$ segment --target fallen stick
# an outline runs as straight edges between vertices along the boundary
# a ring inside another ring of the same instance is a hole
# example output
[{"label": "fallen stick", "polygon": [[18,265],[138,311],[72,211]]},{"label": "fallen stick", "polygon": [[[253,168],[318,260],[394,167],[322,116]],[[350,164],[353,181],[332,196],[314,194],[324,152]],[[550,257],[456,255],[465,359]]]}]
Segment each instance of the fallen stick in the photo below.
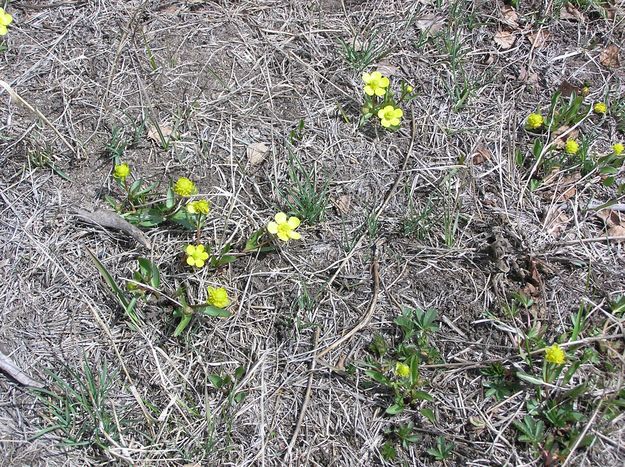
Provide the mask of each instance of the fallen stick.
[{"label": "fallen stick", "polygon": [[106,228],[110,228],[122,231],[147,248],[151,250],[151,242],[143,232],[135,226],[130,223],[117,214],[109,211],[98,210],[93,212],[89,212],[79,208],[74,208],[74,215],[80,219],[89,223],[97,225]]},{"label": "fallen stick", "polygon": [[25,386],[33,387],[38,388],[43,388],[45,385],[31,378],[16,365],[11,359],[1,352],[0,353],[0,370],[7,374],[13,379],[19,383]]}]

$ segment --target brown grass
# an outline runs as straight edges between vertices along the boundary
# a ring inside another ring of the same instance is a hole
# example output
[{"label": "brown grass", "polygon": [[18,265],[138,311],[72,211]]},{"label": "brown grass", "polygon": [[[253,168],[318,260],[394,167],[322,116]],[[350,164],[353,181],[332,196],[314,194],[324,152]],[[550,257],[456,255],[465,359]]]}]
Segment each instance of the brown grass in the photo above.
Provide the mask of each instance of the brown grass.
[{"label": "brown grass", "polygon": [[[538,107],[545,109],[561,82],[590,83],[589,101],[623,98],[623,69],[602,66],[598,55],[608,43],[623,46],[623,8],[607,20],[588,10],[581,21],[557,19],[560,1],[521,2],[516,44],[503,51],[492,41],[502,19],[503,3],[456,2],[466,9],[454,17],[449,1],[340,2],[225,1],[35,1],[8,2],[16,21],[5,38],[9,51],[0,54],[0,77],[50,121],[53,128],[0,93],[0,301],[0,349],[33,376],[53,386],[49,371],[66,379],[86,361],[95,369],[108,362],[113,382],[106,405],[123,434],[102,449],[89,445],[70,450],[60,445],[58,431],[33,440],[36,432],[53,423],[44,405],[31,392],[0,375],[0,464],[5,465],[381,465],[385,429],[412,420],[423,439],[399,453],[405,465],[432,465],[426,451],[440,434],[456,445],[448,465],[542,465],[521,442],[511,422],[524,418],[530,386],[500,402],[485,397],[483,361],[501,361],[511,370],[527,369],[518,354],[523,334],[538,325],[549,343],[570,328],[571,316],[583,302],[591,312],[580,347],[596,348],[603,361],[584,365],[573,382],[591,384],[579,407],[585,409],[587,433],[596,436],[592,446],[574,449],[568,465],[621,465],[625,456],[625,432],[622,414],[609,422],[594,410],[623,388],[623,317],[611,313],[608,302],[624,292],[623,243],[604,241],[605,227],[589,208],[616,198],[614,189],[601,186],[597,175],[567,179],[576,168],[563,169],[539,191],[527,190],[531,163],[520,169],[514,162],[515,150],[530,154],[532,140],[522,128],[526,116]],[[120,234],[81,223],[71,215],[73,208],[104,208],[103,195],[115,192],[106,145],[115,126],[130,134],[135,120],[172,129],[177,136],[167,151],[145,134],[123,155],[138,175],[158,182],[189,175],[214,205],[203,240],[213,245],[241,244],[286,204],[281,195],[288,182],[286,137],[302,118],[305,136],[295,149],[298,157],[321,177],[329,177],[331,203],[321,224],[301,226],[304,238],[260,259],[249,255],[220,270],[189,271],[180,262],[181,250],[194,236],[171,226],[146,231],[153,248],[148,252]],[[368,387],[361,367],[373,334],[384,333],[391,342],[398,337],[392,323],[403,305],[438,309],[442,327],[434,339],[444,364],[425,366],[422,372],[438,421],[433,425],[412,408],[392,419],[383,413],[389,402],[381,387]],[[151,302],[140,307],[145,326],[133,331],[85,252],[89,247],[118,279],[129,277],[139,255],[159,264],[167,291],[188,283],[192,296],[205,300],[207,286],[225,285],[233,299],[231,319],[197,319],[179,340],[171,337],[175,324],[170,308]],[[345,62],[337,39],[370,38],[374,30],[389,52],[376,64],[413,83],[420,96],[407,107],[403,128],[395,134],[355,128],[361,103],[360,74]],[[458,33],[462,46],[457,66],[436,37],[419,48],[421,20],[440,17],[443,32]],[[532,261],[538,263],[534,309],[511,320],[500,312],[512,293],[527,287]],[[313,357],[363,321],[372,301],[372,255],[378,255],[380,290],[369,322],[323,357],[329,365],[313,364]],[[209,374],[232,374],[239,365],[247,369],[234,391],[246,391],[246,399],[235,405],[209,383]],[[592,147],[599,154],[624,137],[612,115],[594,127]],[[405,235],[406,217],[431,203],[432,215],[422,237]],[[31,163],[28,153],[46,149],[71,182]],[[271,148],[265,161],[255,168],[247,161],[246,148],[253,142],[265,142]],[[538,28],[539,14],[550,37],[544,47],[532,47],[525,34]],[[444,244],[444,213],[460,215],[452,246]],[[474,89],[462,109],[453,93],[463,74]],[[373,211],[379,215],[377,237],[370,237],[366,221]],[[308,391],[310,395],[294,443],[288,450]],[[504,257],[493,255],[493,242],[503,237]],[[564,199],[559,195],[573,186],[574,194]],[[346,213],[333,204],[349,201]],[[74,147],[70,152],[54,129]],[[352,119],[343,121],[338,106]],[[488,158],[477,163],[480,149]]]}]

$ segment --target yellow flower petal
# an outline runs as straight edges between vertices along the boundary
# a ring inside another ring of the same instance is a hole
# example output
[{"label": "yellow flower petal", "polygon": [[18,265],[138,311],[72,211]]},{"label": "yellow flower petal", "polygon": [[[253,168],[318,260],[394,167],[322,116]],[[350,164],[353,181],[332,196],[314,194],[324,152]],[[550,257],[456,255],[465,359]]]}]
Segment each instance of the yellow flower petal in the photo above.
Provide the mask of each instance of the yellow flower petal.
[{"label": "yellow flower petal", "polygon": [[201,245],[197,245],[195,250],[196,254],[197,254],[201,253],[205,251],[205,248],[203,244],[199,244]]},{"label": "yellow flower petal", "polygon": [[391,124],[391,126],[398,126],[400,123],[400,119],[398,118],[394,118],[389,120]]},{"label": "yellow flower petal", "polygon": [[0,24],[0,36],[3,36],[7,34],[8,30],[6,27],[6,26]]},{"label": "yellow flower petal", "polygon": [[188,255],[192,255],[195,253],[196,249],[197,248],[193,245],[188,245],[185,250],[186,254]]},{"label": "yellow flower petal", "polygon": [[385,77],[382,77],[380,81],[380,86],[385,88],[389,86],[390,82],[389,78]]},{"label": "yellow flower petal", "polygon": [[369,84],[371,80],[371,76],[370,74],[365,72],[362,76],[362,79],[364,83]]},{"label": "yellow flower petal", "polygon": [[301,223],[299,218],[293,216],[288,219],[288,224],[291,229],[296,229],[300,224]]},{"label": "yellow flower petal", "polygon": [[283,231],[279,231],[277,234],[278,238],[283,241],[288,242],[289,238],[289,234]]},{"label": "yellow flower petal", "polygon": [[196,255],[196,258],[198,258],[203,261],[207,259],[208,259],[209,255],[207,252],[202,252],[198,255]]},{"label": "yellow flower petal", "polygon": [[382,96],[386,93],[386,91],[385,89],[381,87],[377,87],[375,90],[375,93],[376,95],[381,97]]},{"label": "yellow flower petal", "polygon": [[282,224],[287,222],[287,216],[284,212],[280,212],[275,215],[275,220],[277,224]]},{"label": "yellow flower petal", "polygon": [[380,80],[382,77],[381,73],[379,71],[375,71],[371,73],[371,78],[376,81]]},{"label": "yellow flower petal", "polygon": [[11,24],[13,20],[12,16],[10,14],[4,13],[2,14],[0,14],[0,25],[7,26]]},{"label": "yellow flower petal", "polygon": [[398,108],[394,110],[393,115],[396,118],[401,118],[403,116],[403,112],[402,109]]},{"label": "yellow flower petal", "polygon": [[391,121],[389,120],[382,119],[381,122],[382,126],[386,128],[390,127],[391,125]]},{"label": "yellow flower petal", "polygon": [[191,266],[194,266],[195,262],[195,260],[192,256],[188,256],[186,260],[186,263]]},{"label": "yellow flower petal", "polygon": [[200,259],[196,259],[195,264],[196,267],[200,268],[204,266],[205,262],[204,260]]},{"label": "yellow flower petal", "polygon": [[294,231],[290,231],[288,234],[289,238],[294,240],[298,240],[301,239],[301,234],[298,232]]},{"label": "yellow flower petal", "polygon": [[364,91],[367,95],[372,96],[376,93],[375,92],[373,88],[369,85],[367,85],[364,87]]},{"label": "yellow flower petal", "polygon": [[269,222],[267,226],[267,231],[272,234],[276,234],[278,231],[278,227],[277,223],[273,222]]}]

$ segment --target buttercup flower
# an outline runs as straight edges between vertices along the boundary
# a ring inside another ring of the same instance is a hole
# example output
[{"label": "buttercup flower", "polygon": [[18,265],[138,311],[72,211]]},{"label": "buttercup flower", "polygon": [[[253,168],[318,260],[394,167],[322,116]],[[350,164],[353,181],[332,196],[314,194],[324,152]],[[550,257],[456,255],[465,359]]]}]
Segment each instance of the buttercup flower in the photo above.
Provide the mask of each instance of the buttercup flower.
[{"label": "buttercup flower", "polygon": [[117,165],[115,165],[113,174],[115,178],[120,180],[123,181],[127,178],[130,173],[130,169],[128,164],[124,163]]},{"label": "buttercup flower", "polygon": [[624,152],[625,148],[625,146],[621,143],[617,143],[612,146],[612,147],[614,154],[618,156],[622,154]]},{"label": "buttercup flower", "polygon": [[551,346],[546,348],[545,349],[545,359],[546,361],[554,364],[561,365],[565,363],[566,357],[564,350],[556,343]]},{"label": "buttercup flower", "polygon": [[544,119],[542,115],[538,113],[531,113],[528,117],[526,123],[526,127],[529,129],[537,129],[543,126],[544,122]]},{"label": "buttercup flower", "polygon": [[407,85],[406,88],[405,87],[407,93],[412,93],[413,91],[413,86],[409,85]]},{"label": "buttercup flower", "polygon": [[185,177],[180,177],[176,182],[174,186],[174,192],[182,197],[189,197],[194,194],[197,193],[197,189],[194,183],[189,179]]},{"label": "buttercup flower", "polygon": [[208,287],[208,297],[207,301],[209,304],[218,308],[226,308],[230,303],[230,301],[226,289],[222,287],[216,288]]},{"label": "buttercup flower", "polygon": [[204,244],[194,245],[189,244],[186,248],[185,251],[187,255],[186,261],[188,265],[193,266],[200,268],[204,266],[206,260],[208,259],[209,255],[205,250]]},{"label": "buttercup flower", "polygon": [[374,95],[379,96],[383,96],[386,92],[386,88],[389,86],[390,82],[388,78],[381,75],[381,72],[375,71],[371,73],[364,73],[362,77],[363,81],[365,84],[364,91],[367,95],[372,96]]},{"label": "buttercup flower", "polygon": [[190,202],[186,205],[187,212],[191,214],[198,214],[207,215],[210,211],[210,203],[206,200],[198,200]]},{"label": "buttercup flower", "polygon": [[573,155],[577,153],[579,149],[579,144],[573,139],[568,138],[566,142],[565,147],[565,152],[568,154]]},{"label": "buttercup flower", "polygon": [[287,214],[280,212],[274,216],[275,222],[269,222],[267,226],[267,231],[272,234],[277,235],[280,240],[287,242],[291,239],[298,240],[302,237],[299,233],[294,230],[300,225],[300,220],[296,217],[291,217],[287,219]]},{"label": "buttercup flower", "polygon": [[397,362],[396,365],[395,369],[395,373],[398,377],[405,378],[409,376],[410,374],[410,368],[407,364],[399,362]]},{"label": "buttercup flower", "polygon": [[0,8],[0,36],[3,36],[7,34],[8,30],[8,26],[12,23],[13,19],[11,15],[5,12],[4,8]]},{"label": "buttercup flower", "polygon": [[388,128],[392,126],[397,126],[400,124],[400,120],[403,115],[403,111],[399,108],[395,108],[389,105],[378,111],[378,116],[381,120],[382,127]]},{"label": "buttercup flower", "polygon": [[596,102],[593,107],[593,111],[597,114],[605,114],[607,111],[607,106],[605,103],[601,102]]}]

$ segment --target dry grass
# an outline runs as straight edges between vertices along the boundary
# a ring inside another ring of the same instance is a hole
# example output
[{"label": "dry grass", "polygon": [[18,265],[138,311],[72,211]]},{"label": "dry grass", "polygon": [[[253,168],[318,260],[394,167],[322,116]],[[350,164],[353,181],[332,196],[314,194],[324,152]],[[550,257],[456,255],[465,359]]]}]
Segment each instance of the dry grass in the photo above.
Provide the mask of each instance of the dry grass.
[{"label": "dry grass", "polygon": [[[534,389],[530,385],[498,402],[485,396],[483,362],[500,361],[510,370],[529,370],[519,354],[526,331],[538,325],[549,343],[571,328],[571,317],[584,302],[590,311],[577,356],[586,348],[596,349],[601,361],[583,365],[574,382],[589,382],[589,390],[578,402],[594,444],[573,450],[567,465],[621,465],[625,457],[625,428],[622,414],[608,422],[601,409],[623,386],[623,315],[610,312],[609,301],[624,293],[623,243],[603,241],[605,227],[589,209],[615,198],[615,189],[601,186],[596,174],[574,179],[565,167],[537,191],[527,189],[532,164],[515,165],[515,149],[529,155],[532,141],[523,129],[524,118],[538,107],[545,109],[561,82],[590,83],[589,101],[624,98],[623,68],[605,68],[598,57],[607,44],[623,45],[623,8],[616,8],[616,18],[604,19],[588,10],[581,21],[557,19],[561,1],[521,2],[517,42],[508,50],[499,49],[492,37],[501,26],[503,3],[428,1],[359,2],[209,1],[42,1],[9,1],[16,22],[6,37],[8,51],[0,54],[0,77],[48,119],[75,149],[70,152],[50,127],[0,93],[0,278],[0,348],[32,376],[51,384],[51,373],[71,382],[71,370],[84,375],[83,360],[97,371],[107,361],[112,383],[102,408],[112,419],[101,448],[92,443],[71,449],[60,446],[58,430],[34,439],[39,430],[54,423],[47,408],[30,392],[0,377],[0,462],[4,465],[188,465],[379,465],[386,431],[397,423],[414,422],[421,441],[398,451],[406,465],[432,465],[427,450],[441,434],[456,445],[448,465],[540,465],[545,462],[520,441],[512,422],[523,418]],[[193,236],[170,226],[147,231],[153,248],[148,252],[119,234],[82,224],[71,215],[72,207],[102,208],[104,195],[115,191],[106,146],[115,127],[129,139],[137,120],[173,129],[176,136],[167,149],[145,133],[123,156],[137,174],[158,181],[189,175],[214,205],[204,239],[212,245],[241,244],[286,204],[280,195],[288,184],[286,137],[302,118],[305,123],[303,138],[295,147],[296,155],[322,178],[330,178],[330,205],[321,223],[301,227],[305,239],[259,259],[249,255],[218,271],[204,269],[191,274],[180,262],[180,251]],[[444,363],[423,365],[422,373],[438,422],[430,423],[413,408],[391,418],[383,413],[390,402],[381,387],[369,386],[361,365],[373,334],[382,333],[393,343],[399,338],[393,324],[403,305],[438,309],[442,328],[433,339]],[[231,319],[198,319],[180,339],[170,338],[175,325],[170,308],[150,302],[141,308],[145,326],[133,331],[85,252],[89,247],[117,278],[130,277],[137,256],[147,256],[161,266],[164,286],[171,291],[186,282],[198,300],[205,300],[207,286],[225,285],[234,301]],[[346,63],[337,39],[368,38],[375,30],[389,51],[378,65],[415,84],[419,97],[410,104],[402,130],[393,134],[356,128],[360,102],[360,74]],[[533,310],[508,319],[501,311],[513,293],[525,288],[537,269]],[[230,394],[245,391],[246,399],[236,404],[209,383],[210,374],[232,374],[239,365],[247,370]],[[592,147],[600,153],[625,136],[610,116],[594,136]],[[461,43],[456,59],[439,36],[423,43],[422,20],[441,18],[442,34]],[[71,182],[30,161],[28,152],[46,149]],[[265,141],[271,150],[263,164],[253,168],[246,158],[248,145]],[[410,217],[432,205],[422,236],[407,233]],[[363,321],[364,326],[313,365],[314,357]],[[540,28],[550,34],[544,47],[533,47],[525,35]],[[373,260],[379,265],[379,291],[371,285]],[[470,91],[466,104],[458,105],[466,78]],[[445,231],[445,216],[458,220],[458,228]],[[371,213],[378,214],[376,237],[371,237]],[[492,254],[499,238],[505,255]],[[338,110],[339,105],[352,120],[345,123]],[[573,186],[573,196],[559,196]],[[481,150],[488,160],[475,159]]]}]

